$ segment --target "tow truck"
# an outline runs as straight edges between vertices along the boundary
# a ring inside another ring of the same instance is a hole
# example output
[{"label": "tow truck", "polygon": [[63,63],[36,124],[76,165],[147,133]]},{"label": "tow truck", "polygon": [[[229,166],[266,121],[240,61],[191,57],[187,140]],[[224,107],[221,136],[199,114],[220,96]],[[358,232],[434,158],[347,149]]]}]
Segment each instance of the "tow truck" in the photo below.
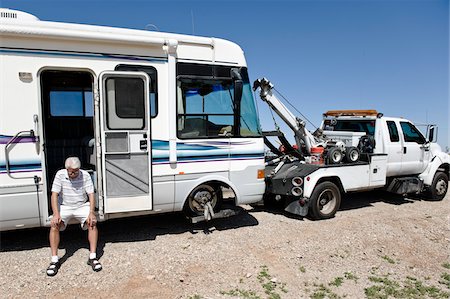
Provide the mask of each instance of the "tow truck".
[{"label": "tow truck", "polygon": [[[278,127],[276,131],[264,132],[265,143],[274,155],[267,158],[265,171],[266,187],[265,200],[275,200],[284,203],[285,211],[302,216],[309,216],[316,220],[332,218],[340,207],[341,199],[346,193],[381,189],[400,195],[419,194],[430,200],[438,201],[444,198],[448,189],[450,165],[450,158],[435,141],[436,126],[430,124],[427,128],[427,139],[411,121],[403,118],[386,117],[375,110],[335,110],[326,112],[321,125],[313,134],[306,129],[305,121],[295,116],[278,98],[273,91],[273,84],[265,78],[254,81],[253,90],[260,89],[260,97],[294,132],[295,145],[291,146],[284,134]],[[269,140],[270,136],[277,136],[283,146],[277,148]]]}]

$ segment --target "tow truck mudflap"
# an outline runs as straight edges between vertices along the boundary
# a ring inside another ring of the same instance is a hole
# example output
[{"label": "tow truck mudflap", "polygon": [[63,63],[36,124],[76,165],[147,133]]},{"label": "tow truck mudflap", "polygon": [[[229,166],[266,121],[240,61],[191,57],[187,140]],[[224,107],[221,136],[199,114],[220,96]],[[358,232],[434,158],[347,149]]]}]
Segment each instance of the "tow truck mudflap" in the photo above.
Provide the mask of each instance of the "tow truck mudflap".
[{"label": "tow truck mudflap", "polygon": [[309,206],[308,201],[304,201],[304,204],[302,205],[300,204],[300,200],[297,199],[293,201],[285,207],[285,211],[296,215],[305,216],[308,214],[308,208]]}]

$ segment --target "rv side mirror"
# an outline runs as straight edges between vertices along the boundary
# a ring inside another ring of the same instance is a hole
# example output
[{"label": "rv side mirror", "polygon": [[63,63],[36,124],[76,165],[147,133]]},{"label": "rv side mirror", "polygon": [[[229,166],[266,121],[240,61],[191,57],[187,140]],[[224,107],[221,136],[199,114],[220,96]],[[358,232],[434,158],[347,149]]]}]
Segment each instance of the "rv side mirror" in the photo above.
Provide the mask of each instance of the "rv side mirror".
[{"label": "rv side mirror", "polygon": [[429,127],[428,132],[428,141],[430,142],[434,142],[434,140],[435,126],[433,125]]},{"label": "rv side mirror", "polygon": [[233,80],[234,88],[234,98],[235,106],[238,102],[240,105],[243,89],[243,83],[241,74],[239,69],[237,68],[232,68],[231,71],[231,76]]}]

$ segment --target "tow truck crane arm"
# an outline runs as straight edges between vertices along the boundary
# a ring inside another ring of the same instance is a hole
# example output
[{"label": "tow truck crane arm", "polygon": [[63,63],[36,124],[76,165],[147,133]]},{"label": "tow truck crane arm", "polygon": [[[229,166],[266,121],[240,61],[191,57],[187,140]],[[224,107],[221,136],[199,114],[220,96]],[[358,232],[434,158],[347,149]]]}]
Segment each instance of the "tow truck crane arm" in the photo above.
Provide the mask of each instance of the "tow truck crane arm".
[{"label": "tow truck crane arm", "polygon": [[312,135],[305,127],[305,121],[297,117],[273,94],[272,90],[274,86],[267,78],[263,78],[255,81],[253,85],[253,90],[255,91],[260,87],[260,95],[261,99],[267,103],[272,110],[276,112],[279,117],[291,128],[295,135],[295,140],[297,145],[299,149],[300,149],[304,143],[306,153],[311,154],[311,147],[324,146],[325,144]]}]

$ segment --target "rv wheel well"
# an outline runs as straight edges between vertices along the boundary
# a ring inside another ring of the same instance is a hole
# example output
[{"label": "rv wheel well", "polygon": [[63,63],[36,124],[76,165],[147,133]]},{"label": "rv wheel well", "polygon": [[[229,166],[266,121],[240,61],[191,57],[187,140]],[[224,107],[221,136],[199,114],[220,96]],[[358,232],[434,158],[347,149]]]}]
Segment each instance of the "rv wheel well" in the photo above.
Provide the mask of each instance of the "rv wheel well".
[{"label": "rv wheel well", "polygon": [[[204,184],[209,185],[215,189],[219,194],[218,194],[222,201],[223,200],[228,200],[232,199],[235,204],[236,200],[236,194],[232,187],[231,187],[227,184],[221,181],[209,181],[202,184]],[[229,193],[231,192],[232,194]]]}]

